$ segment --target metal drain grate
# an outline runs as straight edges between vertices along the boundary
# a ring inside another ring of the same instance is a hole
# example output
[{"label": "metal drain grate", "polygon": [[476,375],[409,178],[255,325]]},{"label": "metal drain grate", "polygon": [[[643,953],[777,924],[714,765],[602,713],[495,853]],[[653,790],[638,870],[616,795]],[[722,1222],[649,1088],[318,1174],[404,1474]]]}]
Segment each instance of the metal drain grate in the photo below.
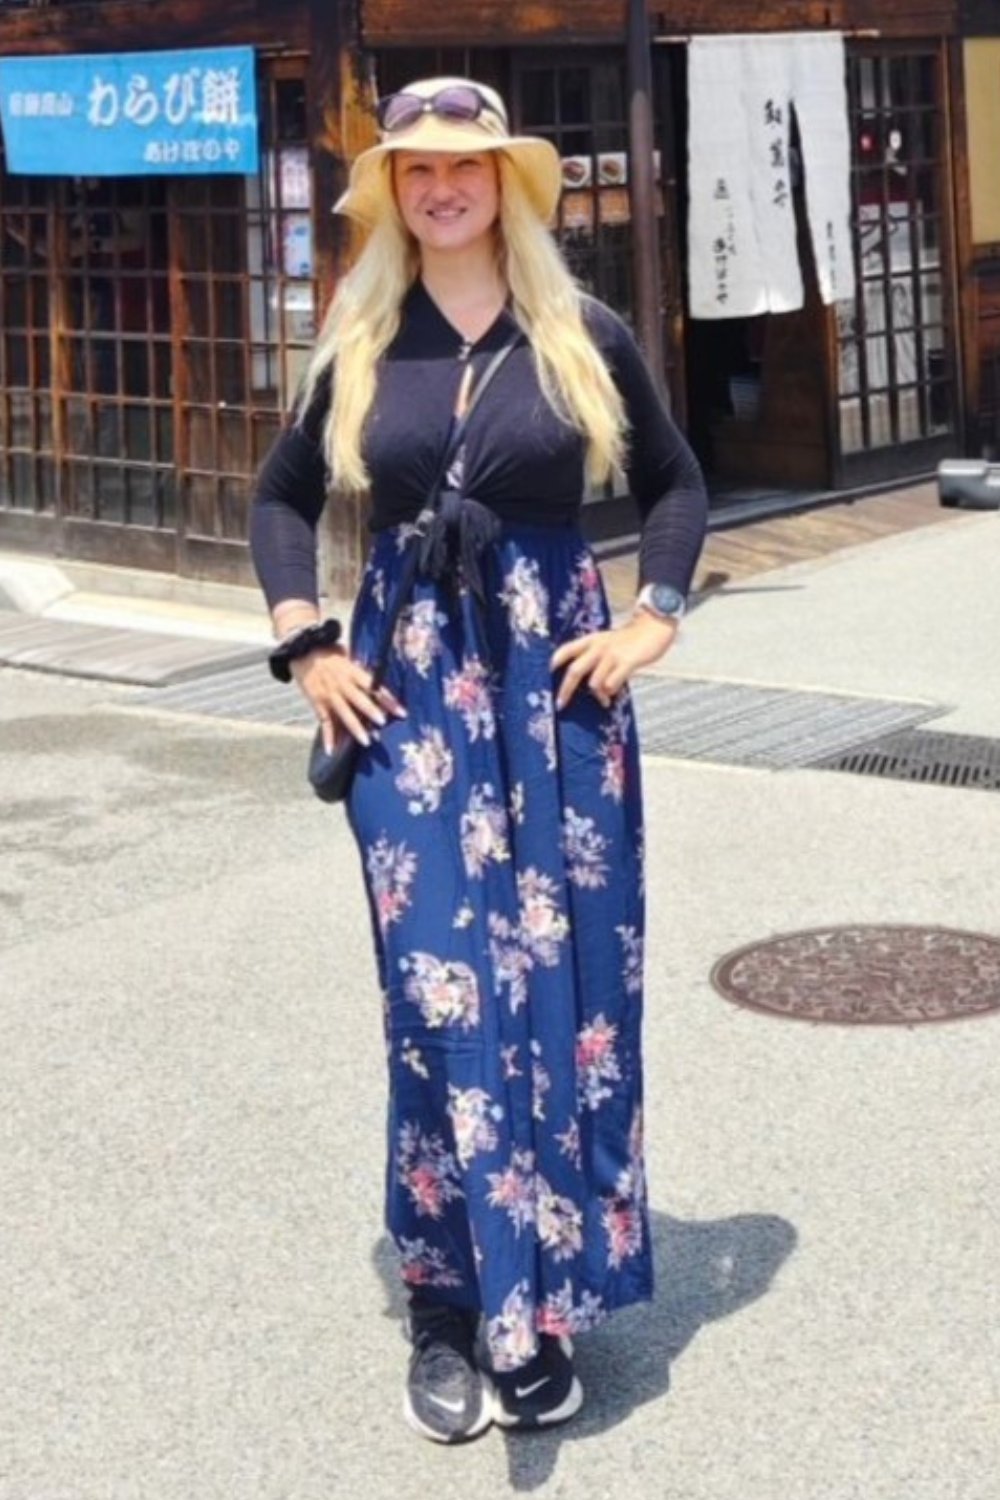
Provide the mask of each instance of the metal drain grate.
[{"label": "metal drain grate", "polygon": [[823,759],[815,764],[821,768],[892,779],[1000,792],[1000,740],[981,737],[909,729],[886,737],[843,754]]},{"label": "metal drain grate", "polygon": [[668,678],[646,673],[633,678],[632,688],[644,753],[775,769],[806,766],[939,715],[944,709],[936,705],[716,681]]},{"label": "metal drain grate", "polygon": [[[643,673],[632,680],[632,691],[644,754],[771,768],[812,765],[941,713],[941,706],[725,682],[673,678]],[[207,679],[136,694],[131,703],[160,710],[271,724],[313,726],[312,713],[296,690],[274,684],[261,663]]]}]

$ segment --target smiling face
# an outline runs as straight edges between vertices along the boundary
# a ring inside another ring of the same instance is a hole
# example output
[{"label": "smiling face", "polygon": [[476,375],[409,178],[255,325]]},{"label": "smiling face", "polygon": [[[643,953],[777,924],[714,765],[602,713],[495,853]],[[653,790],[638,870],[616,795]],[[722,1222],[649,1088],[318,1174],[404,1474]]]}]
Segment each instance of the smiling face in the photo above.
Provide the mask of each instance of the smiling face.
[{"label": "smiling face", "polygon": [[500,209],[499,182],[495,153],[456,154],[401,151],[393,153],[393,180],[397,202],[404,223],[423,249],[439,252],[463,251],[491,236]]}]

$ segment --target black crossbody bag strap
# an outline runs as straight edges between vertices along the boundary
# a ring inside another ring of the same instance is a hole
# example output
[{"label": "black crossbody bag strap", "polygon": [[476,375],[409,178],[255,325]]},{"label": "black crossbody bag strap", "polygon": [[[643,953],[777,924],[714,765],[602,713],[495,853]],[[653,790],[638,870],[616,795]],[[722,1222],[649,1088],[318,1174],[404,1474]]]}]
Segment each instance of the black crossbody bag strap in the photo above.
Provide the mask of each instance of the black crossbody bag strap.
[{"label": "black crossbody bag strap", "polygon": [[382,685],[389,661],[398,620],[410,597],[416,573],[422,539],[440,504],[441,491],[450,468],[463,442],[470,419],[486,392],[510,354],[525,340],[520,331],[497,351],[476,384],[464,413],[454,418],[443,451],[438,469],[424,506],[416,522],[398,585],[387,613],[384,631],[372,670],[372,685],[370,691],[376,691]]}]

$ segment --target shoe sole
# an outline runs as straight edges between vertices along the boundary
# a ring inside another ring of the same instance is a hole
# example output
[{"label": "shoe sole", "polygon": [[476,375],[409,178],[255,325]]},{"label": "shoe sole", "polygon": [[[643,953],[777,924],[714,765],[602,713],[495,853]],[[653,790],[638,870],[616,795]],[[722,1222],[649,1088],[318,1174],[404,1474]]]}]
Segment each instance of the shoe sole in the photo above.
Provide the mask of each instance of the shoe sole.
[{"label": "shoe sole", "polygon": [[491,1385],[484,1379],[482,1383],[482,1408],[475,1424],[465,1432],[457,1433],[441,1433],[429,1427],[423,1423],[413,1408],[408,1390],[404,1390],[403,1401],[403,1418],[407,1425],[415,1432],[426,1439],[445,1445],[454,1445],[471,1440],[483,1434],[494,1419],[496,1402]]},{"label": "shoe sole", "polygon": [[493,1397],[493,1421],[498,1425],[508,1430],[517,1428],[530,1429],[546,1427],[567,1421],[579,1411],[583,1403],[584,1395],[582,1386],[578,1378],[574,1376],[568,1395],[562,1404],[553,1410],[528,1419],[505,1411],[497,1394]]}]

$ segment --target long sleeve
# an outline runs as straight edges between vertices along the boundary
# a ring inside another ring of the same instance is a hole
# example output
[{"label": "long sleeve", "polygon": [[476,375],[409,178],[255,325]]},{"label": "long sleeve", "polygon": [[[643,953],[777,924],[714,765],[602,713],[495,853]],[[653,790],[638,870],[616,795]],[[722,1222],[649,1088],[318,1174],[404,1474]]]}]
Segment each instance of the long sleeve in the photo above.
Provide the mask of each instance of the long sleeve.
[{"label": "long sleeve", "polygon": [[269,607],[290,598],[318,601],[316,529],[325,504],[327,473],[321,438],[323,414],[329,399],[329,382],[319,388],[303,421],[283,428],[260,469],[250,519],[250,547],[254,565]]},{"label": "long sleeve", "polygon": [[707,517],[707,494],[700,466],[686,441],[665,408],[635,340],[621,319],[601,306],[597,335],[625,404],[629,427],[626,478],[643,520],[639,562],[640,583],[653,582],[669,584],[687,594],[704,540]]}]

